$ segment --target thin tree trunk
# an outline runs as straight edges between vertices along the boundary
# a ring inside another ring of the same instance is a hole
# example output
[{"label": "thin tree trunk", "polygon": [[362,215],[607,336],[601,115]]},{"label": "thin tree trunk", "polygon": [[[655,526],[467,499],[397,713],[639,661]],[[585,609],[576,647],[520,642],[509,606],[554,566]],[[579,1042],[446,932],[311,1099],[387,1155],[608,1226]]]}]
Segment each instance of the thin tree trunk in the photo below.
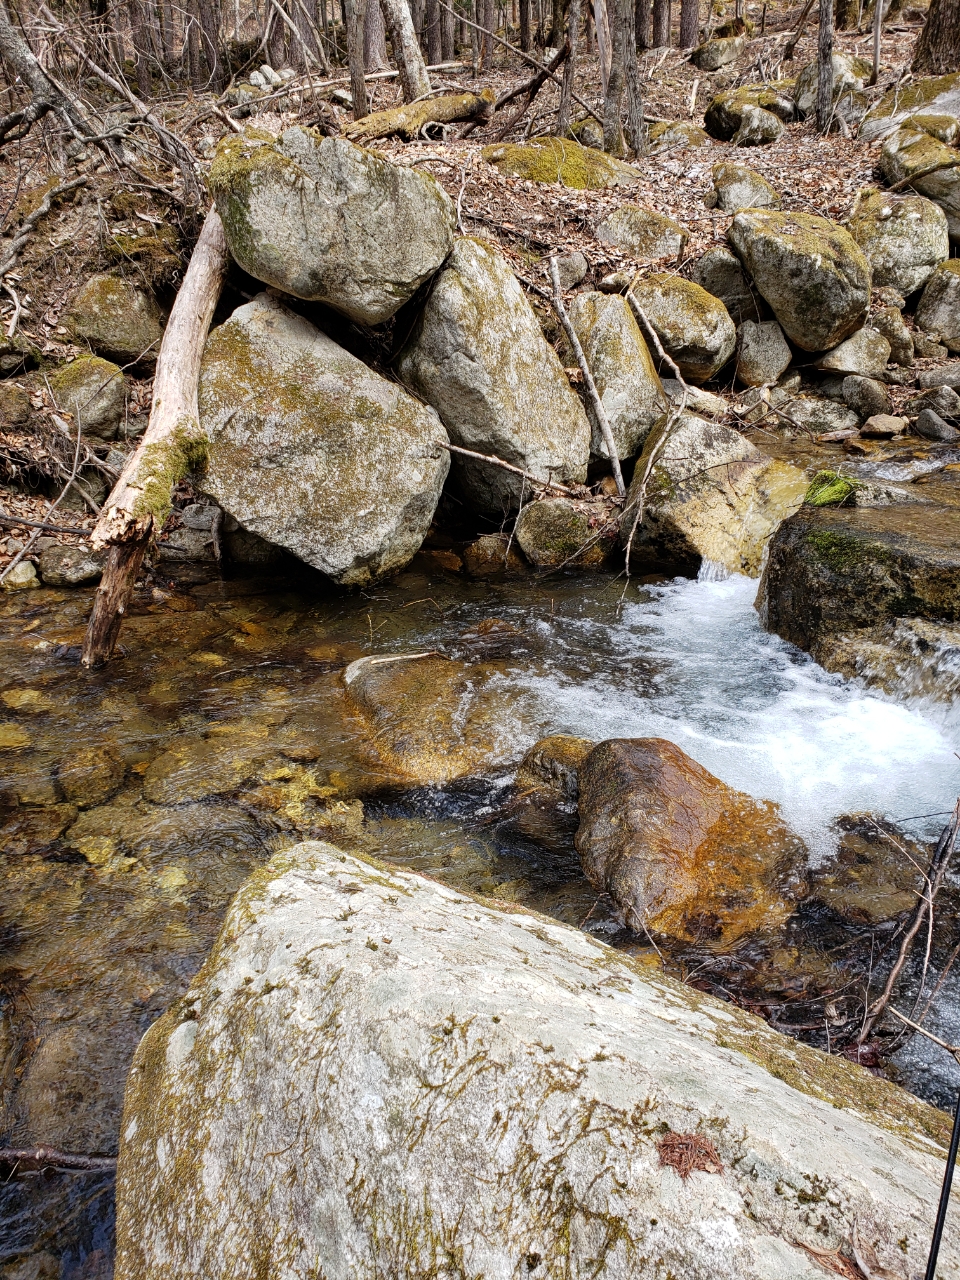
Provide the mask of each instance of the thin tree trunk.
[{"label": "thin tree trunk", "polygon": [[522,51],[529,52],[531,47],[531,0],[519,0],[519,29],[520,47]]},{"label": "thin tree trunk", "polygon": [[602,93],[606,96],[611,64],[612,50],[610,26],[606,0],[593,0],[593,10],[595,22],[599,65]]},{"label": "thin tree trunk", "polygon": [[386,35],[383,14],[378,0],[367,0],[364,16],[364,63],[367,74],[389,69],[389,63],[386,44]]},{"label": "thin tree trunk", "polygon": [[657,48],[669,46],[671,42],[671,0],[653,0],[653,22],[652,47]]},{"label": "thin tree trunk", "polygon": [[[399,70],[404,102],[410,102],[431,92],[431,85],[417,37],[411,12],[406,0],[380,0],[386,24],[390,34],[394,58]],[[369,4],[377,0],[368,0]]]},{"label": "thin tree trunk", "polygon": [[564,10],[566,6],[565,0],[552,0],[551,30],[549,42],[549,47],[558,48],[562,45],[564,38]]},{"label": "thin tree trunk", "polygon": [[831,121],[833,102],[833,67],[832,63],[833,45],[833,0],[819,0],[818,73],[818,87],[816,109],[817,128],[819,132],[826,133]]},{"label": "thin tree trunk", "polygon": [[635,0],[635,17],[636,47],[638,51],[646,50],[649,43],[649,32],[651,5],[651,0]]},{"label": "thin tree trunk", "polygon": [[567,34],[570,45],[570,50],[564,68],[557,128],[558,137],[565,138],[569,134],[572,112],[572,96],[575,86],[576,63],[581,11],[581,0],[569,0],[567,19]]},{"label": "thin tree trunk", "polygon": [[617,0],[622,6],[622,53],[625,75],[626,109],[624,128],[627,145],[634,154],[639,156],[645,152],[646,144],[642,89],[636,46],[635,11],[635,0]]},{"label": "thin tree trunk", "polygon": [[617,156],[623,156],[624,146],[621,115],[626,81],[623,44],[623,9],[628,2],[632,8],[633,0],[611,0],[606,7],[610,21],[610,43],[611,53],[610,66],[604,98],[603,140],[605,152]]},{"label": "thin tree trunk", "polygon": [[152,96],[152,81],[150,65],[150,46],[143,9],[142,0],[128,0],[128,12],[134,55],[134,64],[137,87],[141,97],[147,99]]},{"label": "thin tree trunk", "polygon": [[224,84],[223,65],[220,44],[220,13],[218,0],[198,0],[197,6],[202,38],[203,55],[208,69],[208,84],[212,92],[219,93]]},{"label": "thin tree trunk", "polygon": [[912,68],[915,73],[938,75],[956,72],[960,67],[960,0],[931,0],[926,22],[916,45]]},{"label": "thin tree trunk", "polygon": [[482,13],[481,24],[484,30],[481,46],[481,59],[484,69],[489,71],[491,67],[493,54],[493,42],[489,33],[493,31],[494,21],[494,5],[493,0],[482,0]]},{"label": "thin tree trunk", "polygon": [[426,47],[427,63],[434,65],[442,61],[442,48],[440,14],[441,10],[436,0],[426,0],[424,19],[424,39]]},{"label": "thin tree trunk", "polygon": [[699,33],[700,21],[699,0],[681,0],[679,42],[680,49],[691,49],[699,45]]},{"label": "thin tree trunk", "polygon": [[353,101],[353,117],[356,121],[367,115],[369,109],[365,81],[363,37],[364,17],[364,0],[343,0],[343,4],[346,33],[351,96]]},{"label": "thin tree trunk", "polygon": [[440,18],[441,28],[441,61],[445,62],[453,60],[455,56],[456,14],[449,9],[442,9]]}]

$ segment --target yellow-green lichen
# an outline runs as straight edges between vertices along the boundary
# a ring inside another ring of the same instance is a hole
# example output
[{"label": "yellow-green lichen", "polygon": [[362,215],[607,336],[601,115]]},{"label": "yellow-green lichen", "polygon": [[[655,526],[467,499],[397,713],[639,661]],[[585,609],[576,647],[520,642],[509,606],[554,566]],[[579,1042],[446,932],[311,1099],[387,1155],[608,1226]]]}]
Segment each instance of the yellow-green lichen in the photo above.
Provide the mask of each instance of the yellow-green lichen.
[{"label": "yellow-green lichen", "polygon": [[482,157],[497,168],[502,173],[541,183],[552,184],[559,183],[571,189],[602,189],[614,186],[633,185],[640,175],[628,165],[593,149],[584,147],[574,141],[550,137],[536,138],[525,144],[496,144],[483,148]]},{"label": "yellow-green lichen", "polygon": [[208,442],[193,419],[183,418],[168,438],[147,447],[139,473],[138,482],[142,490],[134,506],[133,513],[136,518],[151,517],[155,528],[161,528],[171,509],[171,497],[174,486],[190,474],[202,474],[207,462]]}]

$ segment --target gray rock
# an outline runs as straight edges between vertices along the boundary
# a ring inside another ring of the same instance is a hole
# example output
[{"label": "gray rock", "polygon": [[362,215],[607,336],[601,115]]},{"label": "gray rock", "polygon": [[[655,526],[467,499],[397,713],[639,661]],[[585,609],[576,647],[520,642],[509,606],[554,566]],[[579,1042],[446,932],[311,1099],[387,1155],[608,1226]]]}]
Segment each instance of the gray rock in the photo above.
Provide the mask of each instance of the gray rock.
[{"label": "gray rock", "polygon": [[16,332],[12,338],[6,336],[5,332],[0,331],[0,376],[8,377],[26,370],[36,368],[40,363],[42,356],[41,350],[20,331]]},{"label": "gray rock", "polygon": [[204,353],[199,398],[201,423],[210,441],[204,490],[244,528],[288,550],[341,583],[362,585],[399,569],[415,555],[430,524],[449,466],[445,431],[436,416],[392,382],[380,377],[310,324],[262,293],[211,334]]},{"label": "gray rock", "polygon": [[126,386],[122,372],[117,365],[95,356],[83,355],[54,372],[50,378],[50,386],[59,407],[72,415],[84,434],[109,440],[115,437],[125,412]]},{"label": "gray rock", "polygon": [[923,286],[939,264],[949,257],[950,246],[947,219],[942,209],[932,201],[914,194],[900,196],[878,191],[870,191],[861,198],[848,224],[850,233],[863,250],[871,266],[873,287],[891,286],[906,296]]},{"label": "gray rock", "polygon": [[960,395],[950,386],[941,386],[932,388],[924,392],[919,396],[907,401],[903,409],[909,414],[919,414],[923,409],[928,408],[932,409],[943,417],[960,420]]},{"label": "gray rock", "polygon": [[[842,99],[849,99],[864,88],[872,73],[872,64],[865,59],[834,52],[832,56],[832,102],[839,104]],[[797,77],[795,91],[796,106],[801,116],[808,117],[815,113],[818,88],[818,62],[814,60],[803,67]],[[858,112],[862,116],[865,110],[865,106]]]},{"label": "gray rock", "polygon": [[879,167],[884,178],[891,185],[908,180],[918,194],[929,198],[941,207],[947,218],[949,233],[953,241],[960,239],[960,172],[956,167],[958,151],[942,144],[925,131],[904,126],[887,139],[882,148]]},{"label": "gray rock", "polygon": [[565,290],[571,289],[582,282],[589,270],[589,265],[583,253],[578,250],[571,253],[558,257],[557,264],[561,287]]},{"label": "gray rock", "polygon": [[864,255],[849,233],[834,223],[814,215],[750,209],[736,215],[726,236],[789,338],[804,350],[815,352],[832,348],[862,326],[870,300],[870,267]]},{"label": "gray rock", "polygon": [[[617,523],[608,523],[608,514],[598,505],[592,513],[587,504],[579,504],[562,497],[551,497],[525,504],[517,519],[514,536],[525,556],[533,565],[543,568],[574,564],[580,567],[600,564],[616,546]],[[600,517],[600,523],[591,522],[591,514]]]},{"label": "gray rock", "polygon": [[213,536],[210,530],[202,530],[185,526],[166,532],[158,543],[157,549],[159,559],[174,562],[213,562],[216,558]]},{"label": "gray rock", "polygon": [[746,386],[764,386],[775,382],[791,362],[792,353],[780,327],[775,321],[756,323],[746,320],[738,330],[737,376]]},{"label": "gray rock", "polygon": [[723,302],[735,324],[739,325],[746,320],[760,320],[760,314],[755,293],[748,282],[739,259],[726,247],[718,247],[707,251],[693,266],[690,278],[706,291]]},{"label": "gray rock", "polygon": [[917,383],[922,388],[931,388],[941,386],[945,386],[953,388],[960,387],[960,362],[956,362],[939,369],[923,371],[917,377]]},{"label": "gray rock", "polygon": [[296,125],[274,139],[255,134],[227,135],[220,143],[208,175],[232,255],[248,273],[297,297],[325,302],[355,320],[372,326],[387,320],[436,272],[452,248],[455,219],[452,203],[438,182],[420,169],[396,165],[341,138],[323,137]]},{"label": "gray rock", "polygon": [[40,576],[45,585],[55,587],[78,586],[99,581],[106,562],[107,551],[94,551],[87,545],[70,546],[54,545],[42,550],[39,560]]},{"label": "gray rock", "polygon": [[780,196],[767,180],[750,168],[735,164],[725,163],[713,166],[713,181],[717,199],[717,207],[726,212],[738,212],[742,209],[754,207],[780,207]]},{"label": "gray rock", "polygon": [[746,106],[743,111],[740,125],[732,140],[735,146],[742,147],[765,146],[777,141],[782,134],[785,126],[779,118],[771,112],[757,106]]},{"label": "gray rock", "polygon": [[798,396],[790,400],[781,410],[784,416],[802,430],[818,433],[841,431],[859,428],[859,418],[853,411],[826,398],[811,396]]},{"label": "gray rock", "polygon": [[936,333],[951,352],[960,352],[960,259],[954,258],[942,263],[932,274],[927,283],[916,312],[916,323],[923,330]]},{"label": "gray rock", "polygon": [[870,316],[870,326],[885,337],[890,345],[890,361],[905,368],[909,368],[913,365],[915,357],[914,337],[904,322],[902,312],[897,306],[887,306]]},{"label": "gray rock", "polygon": [[890,414],[891,410],[890,396],[883,384],[869,377],[854,375],[843,378],[842,393],[845,403],[863,419],[879,414]]},{"label": "gray rock", "polygon": [[[624,459],[636,456],[654,422],[667,410],[668,402],[648,348],[627,299],[620,295],[591,292],[577,295],[570,309],[570,318],[584,351],[612,430],[619,457]],[[605,458],[608,452],[598,428],[594,422],[591,447],[592,457]]]},{"label": "gray rock", "polygon": [[597,227],[596,237],[601,242],[639,260],[646,260],[680,256],[689,237],[689,232],[673,220],[653,211],[630,204],[622,204]]},{"label": "gray rock", "polygon": [[948,423],[932,409],[926,407],[919,414],[914,425],[915,432],[924,438],[936,441],[954,441],[960,438],[960,432]]},{"label": "gray rock", "polygon": [[711,146],[711,140],[705,130],[691,121],[659,121],[648,127],[649,155],[660,155],[674,150],[685,149],[698,149]]},{"label": "gray rock", "polygon": [[634,287],[633,294],[658,336],[666,352],[676,363],[682,376],[689,381],[700,383],[715,375],[732,355],[736,344],[736,329],[730,316],[722,302],[694,283],[666,273],[648,275]]},{"label": "gray rock", "polygon": [[879,332],[870,327],[863,327],[817,361],[817,367],[824,371],[859,375],[870,377],[883,373],[890,356],[890,344]]},{"label": "gray rock", "polygon": [[844,402],[844,386],[845,378],[842,376],[832,376],[824,379],[820,384],[818,388],[819,394],[837,402]]},{"label": "gray rock", "polygon": [[182,509],[180,514],[183,525],[191,529],[206,532],[211,531],[220,512],[216,505],[207,503],[193,503]]},{"label": "gray rock", "polygon": [[133,363],[151,367],[156,361],[163,332],[159,311],[154,299],[119,275],[99,274],[92,277],[73,294],[62,322],[74,340],[81,344],[89,344],[94,352],[126,366]]},{"label": "gray rock", "polygon": [[747,41],[743,35],[709,40],[695,49],[689,60],[700,70],[708,72],[716,71],[737,59],[746,47]]},{"label": "gray rock", "polygon": [[[396,363],[401,376],[439,412],[454,444],[502,459],[541,478],[582,483],[586,476],[591,433],[586,414],[505,258],[493,247],[472,239],[460,239],[435,283],[427,303]],[[465,493],[478,510],[497,519],[520,505],[523,480],[498,467],[457,457],[453,465]]]},{"label": "gray rock", "polygon": [[796,108],[792,96],[783,88],[778,88],[773,84],[751,84],[724,91],[713,98],[705,113],[705,124],[707,132],[713,137],[724,141],[732,139],[741,126],[745,112],[752,107],[758,107],[777,116],[782,121],[788,123],[796,119]]},{"label": "gray rock", "polygon": [[884,137],[918,114],[954,115],[960,114],[960,77],[955,74],[919,79],[911,84],[907,94],[899,83],[886,92],[864,121],[861,135],[864,140],[873,141]]},{"label": "gray rock", "polygon": [[729,408],[727,402],[721,397],[696,386],[684,385],[674,378],[662,378],[661,383],[671,404],[677,406],[683,404],[687,411],[708,418],[719,419],[725,417]]}]

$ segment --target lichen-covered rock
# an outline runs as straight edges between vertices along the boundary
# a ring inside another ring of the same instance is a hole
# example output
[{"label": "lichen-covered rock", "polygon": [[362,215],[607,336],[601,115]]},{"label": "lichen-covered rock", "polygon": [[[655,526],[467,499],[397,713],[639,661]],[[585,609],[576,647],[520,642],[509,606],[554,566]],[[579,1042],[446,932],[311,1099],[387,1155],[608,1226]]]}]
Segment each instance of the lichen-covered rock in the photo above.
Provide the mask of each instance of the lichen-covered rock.
[{"label": "lichen-covered rock", "polygon": [[29,560],[22,560],[8,571],[1,584],[4,591],[12,592],[40,587],[41,583],[37,575],[35,567]]},{"label": "lichen-covered rock", "polygon": [[907,86],[897,85],[890,89],[868,113],[861,126],[860,137],[866,141],[874,141],[891,133],[910,117],[921,114],[960,116],[960,74],[955,74],[920,79]]},{"label": "lichen-covered rock", "polygon": [[780,420],[780,426],[786,420],[805,432],[822,433],[849,430],[855,431],[858,425],[858,416],[848,408],[822,396],[812,395],[800,395],[790,399],[780,410],[783,416]]},{"label": "lichen-covered rock", "polygon": [[726,236],[789,338],[804,350],[815,352],[832,348],[863,325],[870,299],[870,267],[865,255],[847,231],[832,222],[816,215],[749,209],[736,215]]},{"label": "lichen-covered rock", "polygon": [[712,174],[717,200],[717,207],[726,212],[738,212],[742,209],[754,207],[780,208],[780,196],[767,180],[750,168],[738,164],[724,163],[713,166]]},{"label": "lichen-covered rock", "polygon": [[745,108],[757,107],[771,113],[786,124],[796,119],[796,107],[786,84],[776,87],[769,85],[754,84],[724,91],[714,97],[705,114],[705,128],[712,137],[724,141],[730,140],[742,125]]},{"label": "lichen-covered rock", "polygon": [[0,376],[8,377],[37,367],[41,360],[41,350],[21,332],[17,331],[11,339],[4,331],[0,331]]},{"label": "lichen-covered rock", "polygon": [[892,185],[911,179],[910,185],[920,195],[928,198],[940,206],[946,216],[951,241],[960,241],[960,167],[960,152],[940,142],[925,131],[906,125],[887,138],[881,151],[880,169],[886,181]]},{"label": "lichen-covered rock", "polygon": [[558,257],[557,264],[561,288],[566,290],[571,289],[582,282],[589,270],[589,264],[584,254],[578,250]]},{"label": "lichen-covered rock", "polygon": [[94,551],[87,544],[75,546],[56,545],[44,548],[39,559],[40,575],[45,585],[54,587],[79,586],[99,581],[106,562],[106,551]]},{"label": "lichen-covered rock", "polygon": [[[922,111],[911,114],[903,123],[905,127],[918,128],[948,146],[954,147],[960,139],[960,120],[956,115]],[[960,101],[957,108],[960,110]]]},{"label": "lichen-covered rock", "polygon": [[53,373],[50,378],[50,386],[59,407],[72,415],[84,434],[105,439],[114,439],[125,413],[126,385],[122,370],[115,364],[95,356],[83,355]]},{"label": "lichen-covered rock", "polygon": [[764,386],[775,382],[789,365],[792,353],[780,327],[775,321],[756,323],[745,320],[738,332],[737,365],[737,378],[747,386]]},{"label": "lichen-covered rock", "polygon": [[230,320],[211,334],[203,358],[199,396],[201,424],[210,442],[203,489],[246,529],[284,548],[343,584],[363,584],[401,568],[416,553],[431,522],[449,465],[444,429],[434,413],[355,358],[305,320],[263,293],[236,311]]},{"label": "lichen-covered rock", "polygon": [[704,382],[718,372],[732,355],[736,344],[736,328],[723,303],[694,282],[666,273],[648,275],[635,285],[632,292],[669,356],[675,361],[683,377],[697,383]]},{"label": "lichen-covered rock", "polygon": [[323,137],[296,125],[276,138],[256,131],[223,138],[210,169],[209,180],[232,255],[248,273],[297,297],[324,302],[355,320],[372,326],[388,319],[435,273],[450,251],[456,221],[452,203],[438,182],[418,168],[397,165],[342,138]]},{"label": "lichen-covered rock", "polygon": [[892,405],[889,394],[885,386],[874,379],[866,376],[851,375],[843,378],[842,393],[844,401],[860,418],[865,419],[880,414],[890,414]]},{"label": "lichen-covered rock", "polygon": [[[485,454],[491,454],[545,480],[581,482],[585,479],[590,447],[590,425],[553,349],[547,343],[532,308],[503,256],[491,246],[472,239],[461,239],[435,282],[427,302],[396,364],[401,376],[438,411],[454,444]],[[456,457],[453,466],[463,491],[477,509],[498,519],[520,505],[523,479],[497,466]]]},{"label": "lichen-covered rock", "polygon": [[890,357],[890,343],[876,330],[866,325],[857,331],[843,342],[817,360],[817,367],[823,371],[872,377],[882,374]]},{"label": "lichen-covered rock", "polygon": [[739,127],[731,140],[736,147],[765,146],[777,141],[784,131],[784,125],[777,115],[758,106],[746,105],[743,110]]},{"label": "lichen-covered rock", "polygon": [[890,345],[890,361],[904,367],[912,367],[915,357],[914,338],[904,321],[902,311],[899,307],[886,306],[873,313],[870,318],[870,326],[884,336]]},{"label": "lichen-covered rock", "polygon": [[939,264],[949,257],[950,247],[947,220],[943,210],[931,200],[913,194],[898,196],[871,190],[861,198],[848,224],[849,231],[864,252],[871,266],[873,288],[890,286],[906,297],[922,286]]},{"label": "lichen-covered rock", "polygon": [[574,141],[552,137],[533,138],[525,143],[497,143],[482,148],[483,159],[495,166],[501,173],[545,184],[559,184],[572,189],[599,189],[634,186],[639,179],[639,172],[627,164],[592,148],[585,147]]},{"label": "lichen-covered rock", "polygon": [[[836,111],[849,125],[864,116],[867,104],[861,93],[872,75],[872,64],[866,59],[835,52],[832,56],[832,99]],[[818,61],[814,60],[803,67],[796,78],[795,99],[798,112],[804,118],[815,113],[818,89]]]},{"label": "lichen-covered rock", "polygon": [[700,70],[708,72],[716,71],[737,59],[746,47],[747,41],[744,36],[731,36],[709,40],[695,49],[689,60]]},{"label": "lichen-covered rock", "polygon": [[29,391],[15,383],[5,382],[0,384],[0,429],[8,430],[21,428],[27,423],[31,414],[32,408]]},{"label": "lichen-covered rock", "polygon": [[[668,402],[648,348],[627,299],[620,295],[591,292],[577,295],[570,309],[570,319],[582,346],[611,428],[619,457],[625,459],[636,456],[653,424],[668,407]],[[608,451],[598,427],[594,422],[591,446],[592,456],[599,458],[608,457]]]},{"label": "lichen-covered rock", "polygon": [[648,131],[649,155],[664,154],[672,150],[687,149],[697,149],[712,145],[711,140],[703,128],[689,121],[662,121],[650,125]]},{"label": "lichen-covered rock", "polygon": [[564,565],[583,567],[601,564],[616,547],[617,526],[601,504],[576,503],[564,497],[550,497],[524,505],[517,519],[514,536],[528,560],[539,568],[554,568]]},{"label": "lichen-covered rock", "polygon": [[464,548],[463,558],[466,571],[471,577],[479,579],[491,579],[525,577],[532,571],[518,551],[512,539],[505,534],[488,534],[476,539]]},{"label": "lichen-covered rock", "polygon": [[905,403],[904,410],[909,415],[919,414],[923,409],[930,408],[945,418],[960,420],[960,396],[952,387],[941,386],[928,389]]},{"label": "lichen-covered rock", "polygon": [[72,296],[63,322],[74,341],[88,344],[94,352],[125,366],[133,364],[151,366],[156,363],[163,331],[159,312],[153,298],[121,276],[109,274],[92,275]]},{"label": "lichen-covered rock", "polygon": [[727,247],[717,247],[706,252],[694,265],[691,272],[691,279],[709,293],[723,302],[735,324],[739,325],[746,320],[756,321],[760,319],[757,297],[746,277],[739,259]]},{"label": "lichen-covered rock", "polygon": [[600,242],[638,260],[656,259],[681,256],[689,237],[689,232],[673,220],[654,211],[630,204],[622,204],[597,227],[596,236]]},{"label": "lichen-covered rock", "polygon": [[775,804],[761,803],[727,786],[670,742],[658,737],[602,741],[578,768],[580,823],[575,841],[586,875],[597,889],[611,894],[628,927],[641,934],[650,933],[689,943],[731,943],[742,937],[781,929],[804,889],[803,875],[808,854],[801,840],[785,825]]},{"label": "lichen-covered rock", "polygon": [[[596,1275],[604,1280],[650,1280],[665,1273],[706,1280],[818,1280],[824,1272],[810,1253],[847,1250],[853,1231],[893,1276],[922,1271],[949,1132],[949,1117],[839,1056],[827,1057],[770,1029],[759,1019],[674,981],[569,927],[515,908],[506,911],[429,880],[314,842],[280,853],[240,891],[204,969],[141,1042],[128,1082],[119,1165],[117,1280],[229,1280],[256,1272],[260,1280],[371,1280],[385,1276]],[[667,1158],[669,1135],[700,1135],[707,1158],[683,1179]],[[940,1255],[945,1277],[959,1265],[949,1232]]]},{"label": "lichen-covered rock", "polygon": [[916,312],[916,323],[921,329],[938,334],[940,339],[952,353],[960,351],[960,259],[953,258],[942,263],[932,274],[927,283]]},{"label": "lichen-covered rock", "polygon": [[[789,464],[764,457],[744,436],[731,428],[685,413],[671,426],[667,418],[655,427],[636,466],[620,526],[621,542],[626,545],[636,520],[648,457],[655,456],[646,485],[643,520],[633,536],[631,563],[667,566],[695,574],[704,561],[750,576],[758,575],[767,540],[780,522],[800,507],[809,483],[803,472]],[[660,437],[670,427],[665,443]]]}]

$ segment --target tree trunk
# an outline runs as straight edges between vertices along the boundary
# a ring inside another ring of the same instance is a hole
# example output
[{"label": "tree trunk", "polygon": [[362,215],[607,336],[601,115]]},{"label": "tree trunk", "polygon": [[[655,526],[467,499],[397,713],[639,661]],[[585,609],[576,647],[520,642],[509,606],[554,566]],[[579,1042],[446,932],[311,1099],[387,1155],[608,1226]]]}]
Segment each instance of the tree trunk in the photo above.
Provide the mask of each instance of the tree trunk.
[{"label": "tree trunk", "polygon": [[624,129],[627,145],[634,154],[638,156],[644,153],[646,148],[646,134],[644,122],[642,87],[636,47],[635,10],[635,0],[617,0],[622,6],[622,52],[625,74],[626,108]]},{"label": "tree trunk", "polygon": [[612,49],[608,6],[606,0],[593,0],[593,10],[595,22],[599,65],[602,93],[606,96],[611,65]]},{"label": "tree trunk", "polygon": [[91,538],[93,548],[111,547],[109,561],[96,595],[82,654],[82,663],[90,668],[102,665],[110,656],[152,531],[163,524],[169,510],[172,488],[204,453],[204,442],[199,429],[197,395],[201,357],[227,267],[228,255],[222,225],[215,209],[208,213],[163,336],[157,364],[149,425],[138,448],[128,460],[101,513]]},{"label": "tree trunk", "polygon": [[375,139],[397,135],[414,139],[425,124],[476,121],[484,125],[492,118],[495,100],[494,90],[487,88],[479,95],[468,92],[437,97],[420,102],[373,113],[344,129],[344,136],[353,141],[365,144]]},{"label": "tree trunk", "polygon": [[197,6],[202,38],[203,55],[207,65],[207,80],[210,90],[215,93],[219,93],[224,85],[223,64],[220,45],[220,13],[218,0],[198,0]]},{"label": "tree trunk", "polygon": [[494,0],[482,0],[482,12],[481,25],[484,30],[481,46],[481,61],[485,70],[491,70],[493,54],[493,42],[490,34],[493,30],[494,24]]},{"label": "tree trunk", "polygon": [[386,43],[386,35],[383,14],[378,0],[367,0],[364,16],[364,63],[367,74],[389,69],[389,64]]},{"label": "tree trunk", "polygon": [[438,64],[442,59],[442,44],[441,40],[440,7],[436,0],[426,0],[424,19],[424,39],[428,65]]},{"label": "tree trunk", "polygon": [[817,128],[820,133],[826,133],[831,121],[833,105],[833,68],[832,64],[833,42],[833,0],[819,0],[818,73],[818,87],[816,109]]},{"label": "tree trunk", "polygon": [[700,21],[699,0],[681,0],[679,46],[683,49],[694,49],[699,43],[699,33]]},{"label": "tree trunk", "polygon": [[912,66],[914,73],[937,75],[953,73],[960,69],[960,0],[931,0],[926,22],[917,43]]},{"label": "tree trunk", "polygon": [[365,80],[363,37],[364,17],[364,0],[344,0],[343,4],[346,32],[351,97],[353,101],[353,119],[358,120],[367,115],[369,111]]},{"label": "tree trunk", "polygon": [[638,51],[647,50],[649,43],[649,33],[651,6],[651,0],[635,0],[635,19],[636,47]]},{"label": "tree trunk", "polygon": [[567,33],[570,49],[564,68],[557,128],[557,135],[562,138],[568,137],[572,113],[572,96],[575,86],[576,60],[580,22],[581,0],[569,0],[567,19]]},{"label": "tree trunk", "polygon": [[520,47],[522,51],[529,52],[531,48],[531,0],[519,0],[519,29]]},{"label": "tree trunk", "polygon": [[134,55],[134,62],[137,87],[141,97],[147,99],[152,96],[152,80],[150,64],[151,50],[142,0],[128,0],[128,12]]},{"label": "tree trunk", "polygon": [[[404,102],[410,102],[431,92],[431,85],[417,37],[410,9],[406,0],[379,0],[390,35],[394,59],[398,66]],[[367,0],[372,4],[376,0]]]},{"label": "tree trunk", "polygon": [[625,73],[623,41],[623,9],[628,2],[632,8],[633,0],[611,0],[606,7],[610,22],[610,45],[611,51],[610,66],[604,98],[604,112],[603,129],[604,151],[615,156],[622,156],[624,152],[623,134],[621,117],[625,84]]},{"label": "tree trunk", "polygon": [[445,62],[452,61],[455,56],[456,16],[451,8],[441,9],[441,61]]},{"label": "tree trunk", "polygon": [[562,44],[565,37],[564,32],[564,11],[567,6],[568,0],[552,0],[551,31],[548,45],[553,48],[559,48]]},{"label": "tree trunk", "polygon": [[652,47],[658,48],[671,45],[671,0],[653,0],[653,24]]}]

